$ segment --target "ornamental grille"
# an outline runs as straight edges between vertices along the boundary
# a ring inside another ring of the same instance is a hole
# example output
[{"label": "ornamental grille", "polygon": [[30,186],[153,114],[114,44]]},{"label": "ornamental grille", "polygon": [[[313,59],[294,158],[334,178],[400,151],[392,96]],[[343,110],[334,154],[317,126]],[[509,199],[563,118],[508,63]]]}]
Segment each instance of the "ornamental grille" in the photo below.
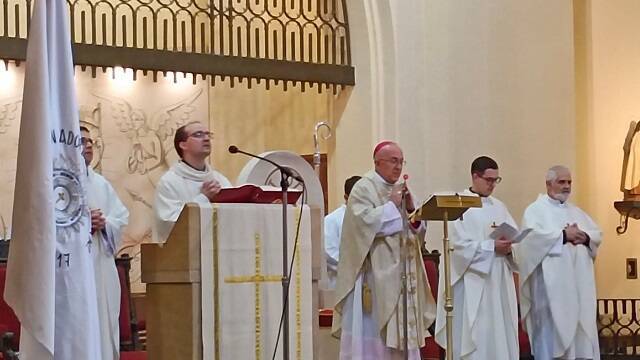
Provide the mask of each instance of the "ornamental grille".
[{"label": "ornamental grille", "polygon": [[[156,72],[178,71],[210,76],[213,82],[215,77],[224,78],[283,80],[304,84],[354,85],[354,78],[350,52],[346,0],[111,0],[66,0],[69,7],[71,36],[74,42],[74,60],[76,64],[97,67],[119,66]],[[0,0],[0,44],[5,43],[0,49],[0,58],[24,61],[25,42],[33,0]],[[91,56],[88,51],[98,52],[100,56]]]}]

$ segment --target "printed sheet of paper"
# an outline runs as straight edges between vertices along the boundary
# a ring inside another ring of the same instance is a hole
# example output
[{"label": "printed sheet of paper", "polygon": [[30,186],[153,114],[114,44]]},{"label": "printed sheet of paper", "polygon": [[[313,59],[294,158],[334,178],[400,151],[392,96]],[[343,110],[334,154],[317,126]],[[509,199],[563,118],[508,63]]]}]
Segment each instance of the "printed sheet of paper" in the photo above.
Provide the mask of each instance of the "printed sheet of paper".
[{"label": "printed sheet of paper", "polygon": [[519,233],[517,229],[507,223],[503,223],[495,229],[490,235],[490,238],[496,240],[502,237],[509,239],[511,239],[513,243],[518,243],[522,241],[529,233],[532,229],[528,228]]}]

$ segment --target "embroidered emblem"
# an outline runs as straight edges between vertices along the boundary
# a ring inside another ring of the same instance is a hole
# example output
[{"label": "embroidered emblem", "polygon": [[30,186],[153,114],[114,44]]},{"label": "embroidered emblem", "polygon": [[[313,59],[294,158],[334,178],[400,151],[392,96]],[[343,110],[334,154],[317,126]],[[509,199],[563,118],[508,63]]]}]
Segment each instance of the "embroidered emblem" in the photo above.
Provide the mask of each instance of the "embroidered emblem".
[{"label": "embroidered emblem", "polygon": [[60,168],[54,168],[53,175],[54,198],[56,225],[59,227],[66,227],[75,225],[79,221],[83,214],[84,204],[84,200],[81,183],[77,176],[72,172],[68,170]]}]

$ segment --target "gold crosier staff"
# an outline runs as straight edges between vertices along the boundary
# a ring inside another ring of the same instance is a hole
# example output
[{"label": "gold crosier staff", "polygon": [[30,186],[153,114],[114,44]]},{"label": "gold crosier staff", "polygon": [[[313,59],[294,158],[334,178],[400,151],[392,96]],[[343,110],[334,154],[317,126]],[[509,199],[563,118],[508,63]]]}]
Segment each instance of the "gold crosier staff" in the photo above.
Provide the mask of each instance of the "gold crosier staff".
[{"label": "gold crosier staff", "polygon": [[330,126],[327,122],[318,122],[315,126],[313,138],[314,142],[314,147],[313,164],[314,170],[319,177],[320,174],[321,156],[319,144],[319,136],[321,128],[325,128],[326,130],[323,135],[321,134],[322,139],[326,140],[330,138],[332,134],[332,130]]}]

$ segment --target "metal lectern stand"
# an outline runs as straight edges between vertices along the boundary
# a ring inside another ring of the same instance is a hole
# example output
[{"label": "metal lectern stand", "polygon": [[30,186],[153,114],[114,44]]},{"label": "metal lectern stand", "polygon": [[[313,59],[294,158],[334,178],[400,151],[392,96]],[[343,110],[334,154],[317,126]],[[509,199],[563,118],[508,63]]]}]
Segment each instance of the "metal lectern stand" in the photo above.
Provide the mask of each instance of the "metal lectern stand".
[{"label": "metal lectern stand", "polygon": [[412,214],[412,220],[419,220],[443,221],[443,230],[444,234],[443,239],[444,268],[445,278],[445,303],[444,307],[447,314],[446,317],[446,360],[452,360],[453,338],[452,340],[453,302],[453,298],[451,282],[450,261],[450,252],[454,250],[450,245],[448,231],[448,221],[454,221],[461,217],[464,212],[469,208],[474,207],[482,207],[481,199],[477,196],[443,195],[433,195]]}]

